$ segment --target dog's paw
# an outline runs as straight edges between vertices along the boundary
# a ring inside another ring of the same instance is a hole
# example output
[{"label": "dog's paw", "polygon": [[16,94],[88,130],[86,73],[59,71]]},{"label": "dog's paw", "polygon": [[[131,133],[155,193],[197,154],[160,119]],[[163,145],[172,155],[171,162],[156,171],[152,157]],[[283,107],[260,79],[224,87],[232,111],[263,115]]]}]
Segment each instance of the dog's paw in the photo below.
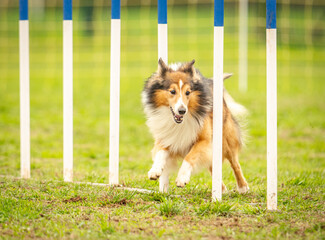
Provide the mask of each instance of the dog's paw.
[{"label": "dog's paw", "polygon": [[238,187],[238,192],[241,194],[247,193],[249,190],[249,189],[248,185],[246,185],[242,187]]},{"label": "dog's paw", "polygon": [[169,184],[160,184],[159,187],[159,192],[164,193],[168,193]]},{"label": "dog's paw", "polygon": [[161,176],[162,172],[163,169],[151,168],[152,169],[148,172],[148,176],[150,180],[156,180]]},{"label": "dog's paw", "polygon": [[179,187],[185,187],[185,185],[189,183],[190,179],[190,174],[181,174],[180,176],[179,174],[176,180],[176,186]]},{"label": "dog's paw", "polygon": [[228,192],[228,189],[227,188],[223,183],[222,188],[222,192],[223,194]]},{"label": "dog's paw", "polygon": [[192,170],[193,170],[193,168],[191,164],[184,160],[178,174],[176,181],[176,186],[179,187],[183,187],[187,184],[189,183]]}]

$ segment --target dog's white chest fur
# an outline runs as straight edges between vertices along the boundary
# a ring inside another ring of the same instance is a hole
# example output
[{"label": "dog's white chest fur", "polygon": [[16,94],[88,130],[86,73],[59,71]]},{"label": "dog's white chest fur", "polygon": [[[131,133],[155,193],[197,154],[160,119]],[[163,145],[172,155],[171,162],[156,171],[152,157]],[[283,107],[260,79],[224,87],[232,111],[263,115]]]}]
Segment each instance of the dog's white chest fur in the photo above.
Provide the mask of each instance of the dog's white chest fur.
[{"label": "dog's white chest fur", "polygon": [[149,128],[155,139],[159,141],[162,146],[168,148],[170,152],[184,156],[188,153],[193,144],[197,139],[200,129],[200,125],[197,120],[190,115],[191,114],[186,114],[182,123],[178,124],[174,122],[173,116],[169,108],[165,106],[154,109],[145,109],[148,118],[147,120],[147,124]]}]

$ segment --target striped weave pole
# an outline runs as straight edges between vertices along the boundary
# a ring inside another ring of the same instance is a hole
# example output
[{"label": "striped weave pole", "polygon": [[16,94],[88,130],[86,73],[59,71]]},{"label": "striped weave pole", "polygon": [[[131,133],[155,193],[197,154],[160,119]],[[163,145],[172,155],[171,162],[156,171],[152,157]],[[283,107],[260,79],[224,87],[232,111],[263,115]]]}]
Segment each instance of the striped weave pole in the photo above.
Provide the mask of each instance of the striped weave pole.
[{"label": "striped weave pole", "polygon": [[213,80],[214,84],[213,91],[213,142],[212,146],[213,150],[212,175],[212,201],[217,201],[215,200],[222,201],[222,146],[223,116],[223,59],[224,37],[224,0],[214,0],[214,36],[213,67]]},{"label": "striped weave pole", "polygon": [[64,181],[69,181],[69,182],[73,180],[73,33],[72,10],[72,0],[64,0],[63,5],[63,157]]},{"label": "striped weave pole", "polygon": [[266,30],[267,74],[267,210],[277,210],[277,57],[276,50],[277,52],[276,33],[276,0],[266,0]]},{"label": "striped weave pole", "polygon": [[120,8],[120,0],[111,0],[111,47],[110,70],[110,134],[109,157],[109,185],[118,185],[119,181],[119,125],[120,103],[120,49],[121,31]]},{"label": "striped weave pole", "polygon": [[19,39],[20,79],[20,150],[21,172],[21,178],[30,178],[30,97],[29,84],[30,80],[29,65],[29,31],[28,8],[28,0],[20,0],[19,3]]},{"label": "striped weave pole", "polygon": [[161,58],[167,65],[168,63],[168,41],[167,14],[167,0],[158,0],[158,59]]}]

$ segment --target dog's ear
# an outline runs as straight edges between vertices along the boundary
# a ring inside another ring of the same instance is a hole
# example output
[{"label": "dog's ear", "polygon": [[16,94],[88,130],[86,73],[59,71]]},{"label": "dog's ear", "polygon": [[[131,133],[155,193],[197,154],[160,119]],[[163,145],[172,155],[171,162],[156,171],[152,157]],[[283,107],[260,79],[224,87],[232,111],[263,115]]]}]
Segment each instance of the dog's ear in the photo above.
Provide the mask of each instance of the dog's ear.
[{"label": "dog's ear", "polygon": [[179,70],[189,74],[192,76],[195,74],[195,69],[193,65],[194,65],[195,61],[195,59],[194,59],[190,62],[188,62],[182,65],[179,69]]},{"label": "dog's ear", "polygon": [[223,80],[225,80],[229,78],[234,74],[232,73],[224,73],[223,76]]},{"label": "dog's ear", "polygon": [[162,59],[163,58],[159,58],[158,65],[158,75],[163,76],[164,76],[169,69],[169,68]]}]

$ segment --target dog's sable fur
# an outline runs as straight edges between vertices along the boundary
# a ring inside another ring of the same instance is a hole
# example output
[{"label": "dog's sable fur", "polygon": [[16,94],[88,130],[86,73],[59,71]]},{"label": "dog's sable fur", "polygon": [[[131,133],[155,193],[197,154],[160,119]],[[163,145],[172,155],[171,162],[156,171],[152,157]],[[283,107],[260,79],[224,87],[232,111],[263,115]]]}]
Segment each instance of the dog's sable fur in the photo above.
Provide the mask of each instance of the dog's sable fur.
[{"label": "dog's sable fur", "polygon": [[[212,93],[213,89],[213,81],[203,76],[194,66],[194,60],[188,63],[178,64],[168,66],[159,58],[158,69],[146,82],[142,94],[142,100],[147,118],[147,124],[155,140],[155,144],[152,151],[153,165],[151,169],[148,173],[148,177],[153,180],[160,178],[160,191],[165,192],[168,190],[169,180],[169,174],[173,168],[175,168],[177,159],[184,159],[175,182],[178,187],[183,187],[189,182],[192,172],[197,168],[201,166],[206,166],[212,173],[212,139],[213,97]],[[236,179],[239,192],[243,193],[248,191],[248,185],[243,175],[238,159],[238,154],[242,145],[241,132],[240,127],[234,117],[234,113],[229,110],[227,101],[233,101],[229,104],[240,106],[240,109],[246,109],[234,101],[226,91],[223,103],[223,160],[228,159],[234,172]],[[224,79],[229,77],[231,75],[224,75]],[[223,183],[223,192],[226,188]]]}]

